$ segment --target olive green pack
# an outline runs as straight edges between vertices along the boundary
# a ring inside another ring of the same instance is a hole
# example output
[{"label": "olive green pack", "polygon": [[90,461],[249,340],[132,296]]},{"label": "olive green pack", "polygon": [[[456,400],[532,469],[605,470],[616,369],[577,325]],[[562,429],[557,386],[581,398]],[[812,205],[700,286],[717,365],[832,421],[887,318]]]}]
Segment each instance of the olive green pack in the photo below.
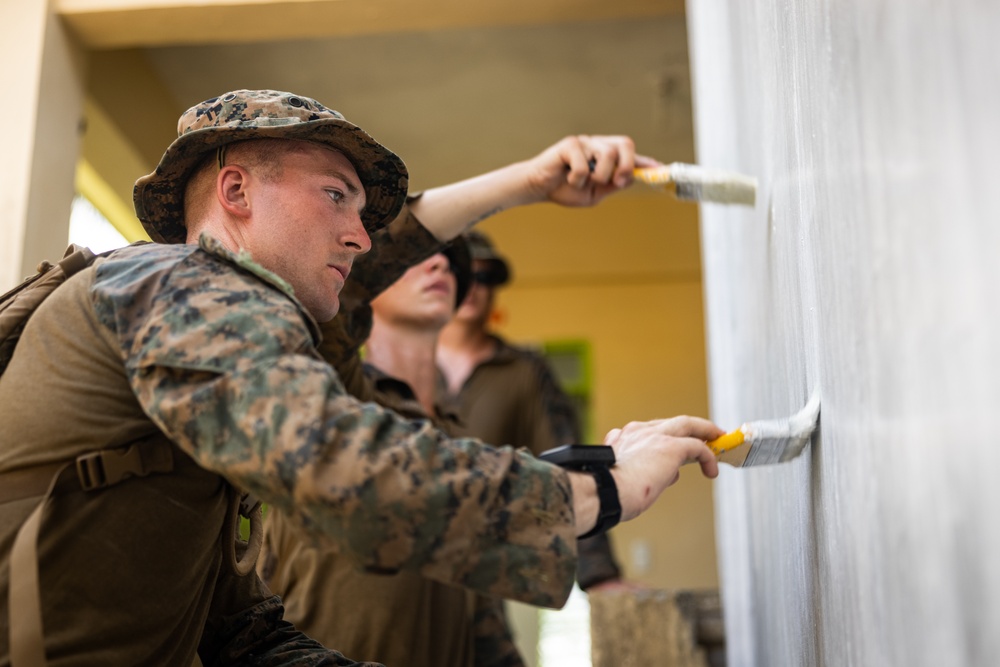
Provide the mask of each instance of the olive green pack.
[{"label": "olive green pack", "polygon": [[[23,498],[38,497],[40,502],[18,531],[11,549],[9,605],[11,612],[9,632],[10,655],[12,667],[46,667],[39,587],[37,546],[44,508],[49,498],[63,490],[97,491],[129,478],[168,473],[174,470],[173,447],[160,433],[114,449],[98,449],[67,462],[61,462],[0,474],[0,503]],[[44,260],[38,265],[37,272],[0,297],[0,376],[7,369],[28,320],[43,301],[72,276],[93,264],[96,259],[113,251],[97,255],[87,248],[73,244],[68,247],[62,260],[55,264]],[[262,541],[261,501],[229,485],[229,503],[223,531],[230,536],[223,554],[231,571],[242,577],[253,572]],[[250,520],[247,548],[240,557],[237,553],[240,516]]]},{"label": "olive green pack", "polygon": [[87,248],[71,244],[67,249],[62,260],[55,264],[44,260],[38,265],[36,274],[27,278],[18,285],[0,297],[0,375],[5,371],[12,357],[17,343],[30,316],[47,297],[70,277],[92,264],[97,256]]}]

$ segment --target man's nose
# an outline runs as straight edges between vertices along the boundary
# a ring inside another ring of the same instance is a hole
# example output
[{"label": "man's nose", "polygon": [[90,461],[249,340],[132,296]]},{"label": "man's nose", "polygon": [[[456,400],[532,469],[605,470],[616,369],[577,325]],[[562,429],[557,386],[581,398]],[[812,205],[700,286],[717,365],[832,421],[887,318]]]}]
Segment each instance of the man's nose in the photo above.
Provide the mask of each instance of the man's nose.
[{"label": "man's nose", "polygon": [[429,258],[428,269],[432,271],[446,271],[450,268],[450,263],[447,257],[442,253],[437,253]]},{"label": "man's nose", "polygon": [[365,228],[360,213],[352,216],[342,238],[345,247],[357,254],[363,254],[368,252],[372,248],[371,240]]}]

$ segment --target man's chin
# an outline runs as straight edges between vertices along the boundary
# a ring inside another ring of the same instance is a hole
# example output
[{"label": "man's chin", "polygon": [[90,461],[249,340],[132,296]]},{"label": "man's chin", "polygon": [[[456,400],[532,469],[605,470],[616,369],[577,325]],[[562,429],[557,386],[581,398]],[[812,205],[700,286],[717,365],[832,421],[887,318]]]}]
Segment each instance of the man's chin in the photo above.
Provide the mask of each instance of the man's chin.
[{"label": "man's chin", "polygon": [[328,302],[323,304],[319,307],[306,307],[310,314],[317,322],[322,324],[333,320],[339,311],[340,306],[339,299],[335,299],[332,303]]}]

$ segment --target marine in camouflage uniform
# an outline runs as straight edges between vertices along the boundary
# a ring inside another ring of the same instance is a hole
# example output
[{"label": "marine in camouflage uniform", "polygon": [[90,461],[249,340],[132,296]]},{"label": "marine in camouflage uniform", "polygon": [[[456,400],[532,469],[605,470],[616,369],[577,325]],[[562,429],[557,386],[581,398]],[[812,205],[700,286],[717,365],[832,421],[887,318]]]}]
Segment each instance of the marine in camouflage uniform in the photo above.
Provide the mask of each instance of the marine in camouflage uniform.
[{"label": "marine in camouflage uniform", "polygon": [[[358,129],[313,100],[279,93],[239,91],[192,108],[181,120],[181,137],[168,150],[158,170],[136,185],[137,210],[157,243],[121,249],[73,277],[33,315],[0,386],[4,431],[0,439],[0,473],[25,470],[145,438],[166,441],[172,472],[127,480],[103,490],[59,489],[46,507],[38,552],[45,653],[50,665],[187,665],[199,654],[204,665],[309,665],[354,663],[302,635],[283,620],[281,604],[254,575],[239,577],[228,568],[225,555],[232,539],[223,529],[232,484],[258,495],[318,542],[336,547],[359,568],[378,572],[413,571],[435,580],[544,605],[560,605],[568,594],[575,554],[575,533],[567,474],[510,448],[493,449],[473,440],[451,440],[427,423],[411,422],[380,406],[350,397],[332,366],[322,358],[320,328],[284,280],[206,235],[197,245],[184,245],[181,186],[206,151],[239,139],[288,136],[326,142],[353,160],[369,197],[363,219],[371,232],[395,217],[405,196],[406,174],[401,162]],[[12,538],[38,500],[35,496],[0,504],[0,593],[5,600],[11,583],[7,578]],[[7,632],[0,633],[0,666],[8,663]],[[0,627],[6,628],[16,611],[0,605]]]},{"label": "marine in camouflage uniform", "polygon": [[[361,572],[339,553],[305,541],[279,512],[269,512],[265,520],[265,537],[258,568],[267,586],[283,599],[287,618],[311,637],[353,656],[412,667],[518,667],[523,664],[504,619],[500,600],[403,572],[390,576]],[[429,416],[407,383],[361,361],[360,349],[372,327],[371,301],[408,269],[438,249],[440,245],[414,224],[413,218],[401,219],[372,236],[373,251],[357,260],[341,294],[341,307],[335,319],[321,326],[324,340],[319,350],[335,365],[351,395],[381,404],[408,418],[420,420],[431,419],[442,430],[453,435],[458,426],[456,413],[440,403]],[[468,251],[463,244],[445,251],[459,285],[458,294],[463,294],[469,271]],[[343,601],[351,600],[351,613],[343,613]]]},{"label": "marine in camouflage uniform", "polygon": [[[234,546],[233,511],[245,490],[283,512],[297,528],[370,572],[406,571],[494,596],[559,607],[572,587],[576,535],[596,524],[600,506],[596,476],[565,472],[509,447],[493,448],[471,439],[451,440],[427,422],[415,422],[349,395],[333,366],[322,355],[319,323],[336,313],[338,284],[373,233],[401,214],[408,180],[403,162],[339,114],[308,98],[271,91],[236,91],[194,107],[181,117],[178,136],[154,172],[136,182],[135,211],[156,243],[118,250],[67,280],[32,315],[0,384],[0,595],[12,604],[0,611],[0,665],[189,665],[198,657],[204,665],[349,665],[353,662],[301,634],[283,620],[281,604],[245,566],[254,546]],[[703,420],[682,418],[629,425],[608,437],[621,456],[611,476],[624,519],[639,515],[673,480],[682,461],[698,458],[706,474],[715,474],[714,459],[703,441],[723,433]],[[552,189],[531,194],[539,199],[593,203],[628,183],[633,159],[625,142],[573,138],[538,156]],[[451,186],[425,193],[420,215],[437,217],[435,238],[454,238],[479,212]],[[262,158],[252,170],[225,162],[226,151],[249,157],[262,143],[246,139],[285,139],[277,162]],[[517,180],[508,172],[458,187],[458,192],[496,193]],[[185,187],[209,183],[208,192],[185,203]],[[36,557],[21,538],[40,526]],[[305,280],[298,264],[323,272],[324,280]],[[244,223],[247,242],[242,244],[229,226]],[[344,260],[338,267],[323,256],[333,247]],[[266,166],[292,172],[265,180]],[[204,215],[188,217],[190,203],[206,206]],[[194,243],[201,222],[214,232]],[[17,573],[36,571],[41,585]]]}]

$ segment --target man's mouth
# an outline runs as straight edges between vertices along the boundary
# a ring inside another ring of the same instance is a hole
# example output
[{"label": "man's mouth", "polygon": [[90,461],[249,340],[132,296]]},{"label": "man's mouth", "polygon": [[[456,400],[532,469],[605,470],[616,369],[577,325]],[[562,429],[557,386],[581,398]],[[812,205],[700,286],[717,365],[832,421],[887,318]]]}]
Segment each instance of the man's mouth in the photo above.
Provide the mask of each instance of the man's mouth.
[{"label": "man's mouth", "polygon": [[432,283],[425,288],[425,291],[440,292],[448,295],[451,291],[450,287],[447,281],[443,280],[439,280]]},{"label": "man's mouth", "polygon": [[340,274],[341,278],[346,281],[347,278],[350,273],[350,266],[334,264],[328,264],[328,268],[332,269]]}]

